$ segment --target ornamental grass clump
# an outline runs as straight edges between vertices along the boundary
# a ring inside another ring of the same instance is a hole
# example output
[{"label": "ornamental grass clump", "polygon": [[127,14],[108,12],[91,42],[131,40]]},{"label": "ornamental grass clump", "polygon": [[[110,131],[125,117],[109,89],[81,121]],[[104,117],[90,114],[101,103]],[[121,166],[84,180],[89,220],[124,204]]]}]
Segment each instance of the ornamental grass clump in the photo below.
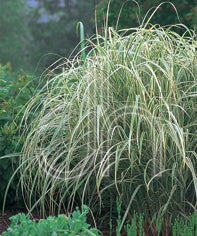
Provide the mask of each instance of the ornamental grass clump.
[{"label": "ornamental grass clump", "polygon": [[195,36],[186,28],[183,37],[173,32],[173,27],[164,28],[149,25],[117,32],[112,28],[107,28],[104,37],[97,34],[95,38],[87,41],[89,50],[85,60],[77,59],[63,63],[63,72],[48,79],[46,84],[43,88],[28,104],[24,121],[33,110],[38,114],[33,122],[27,129],[27,137],[20,160],[21,186],[28,210],[38,209],[44,214],[48,210],[52,213],[65,207],[70,210],[77,204],[86,204],[91,207],[94,214],[99,209],[106,213],[110,208],[113,215],[116,197],[120,196],[122,200],[123,221],[132,216],[134,210],[143,214],[149,224],[152,218],[158,215],[166,217],[180,213],[183,215],[196,209],[197,185],[197,178],[196,174],[197,160],[197,57]]}]

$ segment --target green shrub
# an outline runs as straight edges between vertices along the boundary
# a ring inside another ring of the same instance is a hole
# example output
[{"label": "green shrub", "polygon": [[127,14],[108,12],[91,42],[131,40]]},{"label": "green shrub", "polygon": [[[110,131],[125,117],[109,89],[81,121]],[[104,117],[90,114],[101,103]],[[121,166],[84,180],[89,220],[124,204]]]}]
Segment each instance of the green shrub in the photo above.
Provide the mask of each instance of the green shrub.
[{"label": "green shrub", "polygon": [[[162,0],[148,0],[144,1],[140,0],[136,1],[114,0],[110,0],[110,6],[110,10],[108,16],[108,20],[109,26],[115,27],[118,19],[118,29],[128,28],[133,27],[137,27],[143,21],[146,14],[147,14],[147,10],[151,9],[150,10],[148,17],[152,14],[156,7],[160,5],[160,6],[156,13],[151,20],[151,24],[158,24],[162,26],[176,24],[181,23],[186,25],[190,28],[194,28],[197,23],[197,5],[195,1],[187,0],[181,1],[183,0],[173,0],[169,2],[166,2]],[[106,18],[108,5],[109,4],[109,0],[101,0],[97,5],[97,9],[96,11],[98,27],[101,28],[104,23],[104,19]],[[176,16],[178,11],[178,17]],[[121,9],[121,14],[119,13]]]},{"label": "green shrub", "polygon": [[65,205],[70,210],[76,202],[89,205],[94,212],[103,207],[104,213],[108,214],[113,213],[114,200],[117,195],[122,196],[122,201],[125,217],[131,218],[134,210],[140,213],[144,212],[144,216],[151,221],[154,216],[160,214],[169,220],[172,215],[183,214],[196,208],[197,186],[196,168],[197,148],[196,143],[197,133],[196,124],[197,70],[196,37],[188,29],[182,37],[176,34],[171,27],[162,28],[150,25],[146,28],[140,27],[117,32],[112,28],[106,28],[105,36],[97,35],[95,40],[89,42],[92,49],[86,56],[85,61],[72,61],[65,64],[63,72],[49,79],[43,89],[31,101],[26,112],[26,119],[32,116],[32,110],[41,109],[29,127],[20,162],[21,188],[26,194],[26,203],[29,209],[38,208],[40,212],[59,210]]},{"label": "green shrub", "polygon": [[24,235],[33,236],[58,236],[65,235],[72,236],[76,235],[81,236],[88,236],[88,235],[92,236],[101,235],[97,229],[95,228],[90,228],[90,225],[86,223],[86,215],[88,212],[88,207],[84,205],[82,208],[82,212],[81,214],[78,208],[73,212],[72,217],[68,213],[68,217],[64,215],[58,215],[58,217],[53,217],[51,216],[46,219],[39,220],[37,224],[34,219],[33,221],[28,217],[27,217],[23,214],[19,213],[19,214],[11,217],[10,219],[12,223],[11,224],[7,231],[2,234],[2,236],[26,236]]},{"label": "green shrub", "polygon": [[[20,74],[16,74],[11,71],[11,67],[9,63],[4,66],[0,66],[0,157],[11,154],[21,152],[21,151],[25,138],[20,132],[19,128],[21,120],[24,114],[23,105],[33,96],[35,89],[35,85],[31,82],[33,77],[22,72],[22,70]],[[5,190],[9,180],[12,175],[14,171],[18,166],[19,160],[18,162],[19,156],[17,154],[12,157],[5,157],[0,159],[0,206],[2,206]],[[16,187],[18,183],[18,178],[15,178],[11,184],[10,192],[7,197],[7,204],[12,204],[16,202]]]}]

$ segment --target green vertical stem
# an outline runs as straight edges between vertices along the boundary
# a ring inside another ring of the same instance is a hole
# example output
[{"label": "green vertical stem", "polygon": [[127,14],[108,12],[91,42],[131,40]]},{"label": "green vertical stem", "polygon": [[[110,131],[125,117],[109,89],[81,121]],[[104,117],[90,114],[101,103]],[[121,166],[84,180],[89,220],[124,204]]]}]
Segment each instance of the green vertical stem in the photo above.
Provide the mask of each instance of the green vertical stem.
[{"label": "green vertical stem", "polygon": [[84,60],[85,60],[86,56],[85,52],[85,48],[84,35],[84,27],[82,22],[78,22],[77,25],[77,35],[78,33],[78,27],[80,27],[80,34],[81,48],[81,59]]}]

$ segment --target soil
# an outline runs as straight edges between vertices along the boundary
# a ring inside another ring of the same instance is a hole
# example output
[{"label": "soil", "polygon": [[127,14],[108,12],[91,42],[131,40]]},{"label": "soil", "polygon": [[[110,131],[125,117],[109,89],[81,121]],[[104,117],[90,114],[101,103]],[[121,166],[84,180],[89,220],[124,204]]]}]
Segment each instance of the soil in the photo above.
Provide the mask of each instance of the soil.
[{"label": "soil", "polygon": [[6,231],[9,226],[11,222],[11,221],[8,219],[12,216],[17,214],[21,212],[20,210],[14,209],[12,210],[11,208],[10,210],[6,210],[3,216],[2,210],[0,210],[0,234],[1,236],[2,232]]}]

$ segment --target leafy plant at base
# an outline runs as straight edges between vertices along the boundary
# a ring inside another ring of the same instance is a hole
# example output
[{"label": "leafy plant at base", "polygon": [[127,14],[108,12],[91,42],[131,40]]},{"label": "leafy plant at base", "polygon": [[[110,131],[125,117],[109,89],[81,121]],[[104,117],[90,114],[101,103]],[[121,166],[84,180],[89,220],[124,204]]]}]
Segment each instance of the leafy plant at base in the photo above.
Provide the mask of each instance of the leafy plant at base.
[{"label": "leafy plant at base", "polygon": [[65,63],[63,72],[49,79],[45,87],[31,100],[25,113],[26,119],[39,107],[40,112],[28,128],[26,140],[20,160],[21,188],[24,193],[27,206],[30,211],[37,208],[44,216],[48,210],[52,214],[64,207],[72,210],[75,204],[86,204],[91,207],[93,213],[110,209],[110,199],[116,199],[117,195],[122,196],[123,219],[132,218],[133,212],[144,213],[144,218],[149,221],[159,213],[169,221],[171,216],[175,216],[179,213],[184,214],[188,211],[192,212],[196,207],[197,186],[196,167],[196,149],[197,125],[196,116],[197,112],[196,103],[197,92],[196,87],[197,64],[195,36],[184,25],[185,33],[182,37],[174,32],[172,27],[163,28],[146,24],[139,27],[117,32],[112,28],[106,28],[105,36],[97,35],[88,45],[93,48],[86,56],[85,64],[78,60]]},{"label": "leafy plant at base", "polygon": [[[9,62],[8,64],[4,66],[0,65],[0,207],[3,203],[4,193],[9,180],[17,167],[19,162],[19,158],[17,154],[12,157],[8,157],[10,154],[17,153],[21,152],[22,147],[25,140],[25,137],[20,134],[19,128],[21,120],[23,116],[24,109],[23,108],[24,104],[32,97],[35,90],[35,84],[31,82],[32,76],[28,75],[21,71],[21,74],[14,74],[11,70],[11,66]],[[16,187],[18,183],[18,178],[15,178],[11,185],[10,191],[7,198],[7,203],[8,205],[16,203]],[[6,155],[7,157],[2,157]],[[21,196],[18,198],[21,199]]]},{"label": "leafy plant at base", "polygon": [[117,209],[118,217],[117,221],[116,234],[117,236],[121,236],[120,231],[121,233],[121,208],[122,202],[121,198],[117,198],[116,201]]},{"label": "leafy plant at base", "polygon": [[90,228],[90,225],[86,223],[86,215],[88,212],[88,207],[83,205],[82,209],[82,213],[81,214],[78,208],[73,212],[72,217],[68,213],[68,217],[64,215],[58,215],[58,217],[53,217],[51,216],[46,219],[42,219],[37,223],[36,224],[35,220],[31,221],[29,216],[27,217],[23,214],[19,213],[19,214],[12,217],[10,219],[12,222],[10,226],[7,231],[2,234],[2,236],[24,236],[22,235],[36,236],[40,235],[45,236],[55,236],[60,235],[58,236],[64,235],[75,236],[73,235],[84,236],[94,236],[101,235],[97,229],[95,228]]},{"label": "leafy plant at base", "polygon": [[136,216],[134,212],[134,215],[132,219],[132,223],[130,225],[129,222],[127,223],[125,227],[126,229],[127,235],[137,235],[137,227],[136,222],[137,224],[136,220]]},{"label": "leafy plant at base", "polygon": [[186,236],[184,235],[191,236],[196,235],[197,231],[197,211],[195,211],[194,214],[190,215],[187,220],[186,220],[181,219],[183,218],[177,217],[172,227],[173,236]]},{"label": "leafy plant at base", "polygon": [[[36,224],[35,220],[30,220],[30,216],[26,217],[24,213],[22,214],[20,213],[10,218],[11,222],[12,222],[6,232],[3,232],[2,236],[7,236],[28,235],[32,236],[43,235],[49,236],[50,235],[78,235],[82,236],[82,235],[86,236],[91,235],[103,235],[95,228],[90,228],[90,225],[86,223],[86,215],[88,212],[88,207],[84,205],[82,208],[82,212],[81,214],[78,207],[71,216],[69,213],[68,216],[64,215],[58,215],[58,217],[54,217],[50,216],[46,219],[41,219]],[[184,235],[191,236],[195,235],[196,231],[197,224],[196,217],[196,211],[194,214],[189,216],[185,221],[178,216],[173,224],[172,222],[172,228],[173,236],[178,236]],[[137,224],[136,217],[135,213],[132,219],[132,224],[127,223],[125,228],[127,235],[132,236],[137,236]],[[139,236],[143,231],[143,229],[141,223],[139,223],[141,226],[139,226]],[[143,217],[142,215],[138,215],[139,222]],[[116,236],[121,235],[117,228]],[[118,210],[119,205],[116,209]],[[159,232],[158,230],[158,235],[160,235]]]}]

